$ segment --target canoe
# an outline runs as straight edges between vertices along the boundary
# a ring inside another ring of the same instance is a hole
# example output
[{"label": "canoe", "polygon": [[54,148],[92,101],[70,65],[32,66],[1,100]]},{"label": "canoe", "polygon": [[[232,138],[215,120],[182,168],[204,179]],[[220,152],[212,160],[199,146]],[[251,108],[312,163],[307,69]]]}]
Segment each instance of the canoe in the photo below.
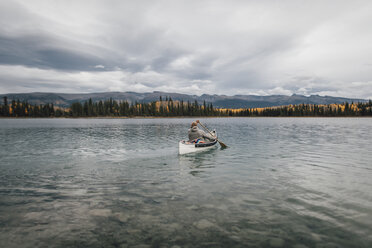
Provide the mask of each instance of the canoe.
[{"label": "canoe", "polygon": [[[202,143],[192,143],[188,141],[184,140],[181,140],[179,143],[179,153],[180,155],[197,152],[209,150],[210,149],[217,146],[217,140],[214,140],[210,142]],[[215,137],[217,137],[215,131],[212,132]]]}]

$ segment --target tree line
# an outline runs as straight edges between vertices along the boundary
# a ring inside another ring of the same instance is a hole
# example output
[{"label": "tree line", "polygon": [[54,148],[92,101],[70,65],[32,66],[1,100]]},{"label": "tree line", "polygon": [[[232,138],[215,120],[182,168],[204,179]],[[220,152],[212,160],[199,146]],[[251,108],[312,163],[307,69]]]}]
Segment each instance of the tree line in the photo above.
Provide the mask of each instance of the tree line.
[{"label": "tree line", "polygon": [[240,116],[263,117],[337,117],[368,116],[372,116],[372,102],[370,99],[368,102],[360,103],[362,102],[354,103],[350,103],[346,102],[341,104],[329,104],[325,105],[311,104],[302,104],[260,108],[232,109],[219,109],[229,116]]},{"label": "tree line", "polygon": [[13,100],[9,103],[7,97],[3,97],[3,102],[0,106],[0,116],[3,117],[137,117],[150,117],[157,116],[161,117],[184,116],[211,116],[222,117],[226,116],[271,117],[289,117],[294,116],[299,117],[304,116],[325,117],[348,116],[372,116],[372,101],[361,103],[350,103],[321,105],[313,104],[303,104],[261,108],[247,108],[233,109],[215,108],[212,103],[207,103],[204,101],[201,105],[196,101],[192,102],[174,101],[169,97],[148,103],[140,103],[138,102],[130,103],[126,101],[117,101],[110,98],[104,101],[100,100],[95,102],[91,99],[81,102],[75,102],[66,108],[59,107],[52,104],[31,104],[26,101]]}]

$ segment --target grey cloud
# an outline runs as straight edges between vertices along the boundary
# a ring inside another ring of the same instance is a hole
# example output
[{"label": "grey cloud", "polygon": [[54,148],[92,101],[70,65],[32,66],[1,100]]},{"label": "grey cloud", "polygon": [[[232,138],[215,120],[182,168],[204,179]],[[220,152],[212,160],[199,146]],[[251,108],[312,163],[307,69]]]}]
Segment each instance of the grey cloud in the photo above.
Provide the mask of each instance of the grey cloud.
[{"label": "grey cloud", "polygon": [[[70,71],[104,71],[113,70],[119,67],[132,72],[142,71],[146,67],[146,63],[139,61],[131,62],[125,57],[119,57],[115,54],[111,54],[104,49],[98,48],[91,48],[87,51],[83,49],[87,47],[82,44],[70,44],[70,41],[59,40],[53,37],[49,37],[39,34],[41,35],[28,36],[10,37],[0,36],[0,64],[9,65],[23,65],[29,67],[45,68]],[[91,53],[89,50],[97,50],[97,56]],[[103,67],[97,67],[97,65],[103,65]]]},{"label": "grey cloud", "polygon": [[45,62],[45,66],[47,66],[55,69],[68,70],[77,70],[81,71],[92,70],[97,69],[93,66],[99,64],[104,64],[100,59],[90,56],[83,54],[79,54],[75,52],[65,51],[67,50],[48,49],[50,50],[42,50],[38,52],[38,60],[40,60],[42,66]]},{"label": "grey cloud", "polygon": [[212,68],[213,64],[218,58],[217,56],[208,54],[196,54],[190,53],[176,58],[171,62],[175,62],[176,59],[181,59],[188,56],[192,58],[189,65],[184,68],[172,68],[170,62],[165,69],[165,72],[172,73],[180,77],[186,78],[190,80],[195,80],[200,79],[198,80],[212,79],[214,72]]},{"label": "grey cloud", "polygon": [[[14,73],[33,68],[42,68],[30,80],[33,84],[26,85],[21,82],[28,77],[26,72],[22,77],[6,73],[7,67],[0,71],[1,90],[7,92],[13,89],[4,81],[11,80],[21,88],[29,87],[35,91],[48,88],[54,89],[53,84],[64,85],[71,90],[106,91],[114,84],[116,89],[151,90],[169,90],[192,93],[198,90],[207,93],[266,93],[276,89],[293,93],[304,90],[308,93],[331,92],[338,94],[351,90],[356,94],[360,94],[356,87],[347,86],[356,81],[362,81],[361,87],[367,88],[372,76],[368,66],[372,52],[370,36],[367,35],[371,21],[368,9],[372,10],[372,4],[367,1],[341,1],[311,2],[305,6],[294,1],[287,1],[274,4],[270,2],[180,1],[173,2],[123,1],[90,1],[89,5],[82,1],[74,1],[69,4],[60,3],[58,10],[53,3],[34,1],[22,1],[0,2],[0,66],[18,66]],[[47,77],[55,80],[44,83]],[[353,31],[353,38],[348,34]]]},{"label": "grey cloud", "polygon": [[[148,62],[154,70],[161,72],[165,72],[170,63],[180,57],[187,55],[188,53],[185,51],[171,47],[167,48],[161,48],[165,50],[159,52],[158,54],[160,54]],[[147,45],[151,46],[151,43]]]},{"label": "grey cloud", "polygon": [[83,52],[74,51],[61,48],[54,48],[49,45],[54,43],[52,39],[44,36],[25,36],[14,38],[0,36],[0,64],[4,64],[23,65],[31,67],[50,68],[64,70],[76,70],[74,71],[94,70],[98,68],[93,67],[98,64],[104,64],[104,62],[99,58]]}]

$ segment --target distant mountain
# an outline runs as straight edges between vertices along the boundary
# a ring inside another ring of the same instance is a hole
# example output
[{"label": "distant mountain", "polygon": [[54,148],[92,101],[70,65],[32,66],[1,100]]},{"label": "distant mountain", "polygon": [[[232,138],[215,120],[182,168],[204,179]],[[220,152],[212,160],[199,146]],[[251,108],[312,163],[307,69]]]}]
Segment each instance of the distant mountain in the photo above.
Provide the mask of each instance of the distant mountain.
[{"label": "distant mountain", "polygon": [[293,104],[300,104],[304,103],[309,104],[327,104],[349,102],[365,102],[368,100],[362,99],[356,99],[337,97],[313,95],[307,96],[299,95],[295,94],[291,96],[281,95],[260,96],[250,95],[236,95],[232,96],[220,95],[212,95],[204,94],[200,96],[183,94],[154,91],[153,93],[122,92],[85,93],[81,94],[53,93],[43,93],[39,92],[31,93],[24,93],[4,94],[0,95],[1,98],[7,95],[9,101],[18,99],[22,101],[26,101],[32,104],[41,104],[52,103],[57,106],[66,107],[75,102],[81,102],[89,100],[91,98],[94,102],[102,100],[106,100],[111,98],[118,101],[127,101],[131,103],[136,102],[149,102],[159,100],[160,96],[165,100],[166,97],[170,97],[174,100],[194,102],[196,99],[200,104],[205,101],[208,103],[212,103],[215,107],[224,108],[242,108],[265,107],[286,105]]}]

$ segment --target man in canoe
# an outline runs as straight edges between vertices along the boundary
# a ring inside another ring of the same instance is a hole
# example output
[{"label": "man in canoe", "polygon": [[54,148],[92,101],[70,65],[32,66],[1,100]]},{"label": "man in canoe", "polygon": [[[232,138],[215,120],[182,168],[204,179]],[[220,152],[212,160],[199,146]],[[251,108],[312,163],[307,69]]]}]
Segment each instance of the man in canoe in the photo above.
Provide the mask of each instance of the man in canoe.
[{"label": "man in canoe", "polygon": [[197,124],[199,123],[199,120],[195,121],[197,122],[192,122],[191,127],[188,132],[189,140],[191,142],[193,141],[197,143],[200,142],[209,141],[207,142],[212,141],[216,139],[211,135],[198,128]]}]

